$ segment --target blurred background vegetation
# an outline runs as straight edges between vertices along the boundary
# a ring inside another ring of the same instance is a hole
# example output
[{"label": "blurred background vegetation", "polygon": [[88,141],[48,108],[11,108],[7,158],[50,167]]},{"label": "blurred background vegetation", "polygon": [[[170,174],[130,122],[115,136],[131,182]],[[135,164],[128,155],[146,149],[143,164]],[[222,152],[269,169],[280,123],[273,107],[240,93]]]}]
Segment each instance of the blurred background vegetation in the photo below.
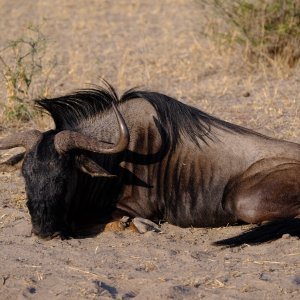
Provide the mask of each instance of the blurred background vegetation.
[{"label": "blurred background vegetation", "polygon": [[38,26],[28,26],[25,32],[25,35],[9,42],[0,52],[1,75],[5,85],[7,96],[3,111],[3,121],[17,121],[26,122],[33,118],[36,114],[33,107],[33,103],[32,99],[39,97],[46,97],[49,92],[48,79],[51,72],[56,65],[55,60],[50,63],[45,63],[44,59],[47,49],[47,39]]},{"label": "blurred background vegetation", "polygon": [[[19,23],[14,22],[6,26],[8,41],[4,39],[5,35],[0,38],[0,79],[4,87],[1,91],[0,125],[21,124],[37,119],[41,116],[33,108],[33,99],[50,96],[83,87],[87,83],[95,83],[101,75],[119,89],[127,89],[133,86],[142,86],[169,94],[227,120],[259,130],[263,128],[263,133],[298,138],[299,119],[297,115],[299,96],[297,92],[297,74],[290,77],[299,65],[300,51],[300,0],[179,0],[159,2],[152,4],[146,1],[126,1],[115,4],[110,1],[93,2],[86,4],[83,0],[70,5],[66,2],[61,4],[60,10],[53,10],[53,6],[44,1],[36,6],[33,2],[20,4],[15,10],[20,12]],[[14,20],[9,14],[14,6],[7,0],[2,14],[9,20]],[[36,25],[24,26],[29,19]],[[76,10],[78,17],[74,19],[70,18]],[[273,74],[279,74],[279,79],[274,79]],[[249,119],[249,109],[254,112]],[[20,30],[21,25],[26,29]]]},{"label": "blurred background vegetation", "polygon": [[236,28],[237,31],[232,32],[231,30],[225,31],[222,36],[223,40],[232,43],[237,43],[243,46],[250,62],[264,61],[263,62],[271,65],[276,60],[291,67],[297,63],[300,57],[300,0],[268,0],[254,1],[236,0],[230,1],[214,0],[214,5],[218,13]]}]

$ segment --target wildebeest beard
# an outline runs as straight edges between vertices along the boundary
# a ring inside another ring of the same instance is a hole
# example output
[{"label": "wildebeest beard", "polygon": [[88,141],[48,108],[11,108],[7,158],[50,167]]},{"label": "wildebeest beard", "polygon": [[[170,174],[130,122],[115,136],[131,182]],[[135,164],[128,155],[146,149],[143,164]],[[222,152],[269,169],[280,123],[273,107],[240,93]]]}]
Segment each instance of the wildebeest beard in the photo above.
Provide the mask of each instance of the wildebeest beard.
[{"label": "wildebeest beard", "polygon": [[30,152],[25,155],[24,161],[22,169],[22,173],[25,179],[25,186],[28,199],[27,204],[32,220],[33,232],[43,237],[55,234],[57,232],[65,234],[68,230],[65,220],[65,215],[68,199],[68,189],[72,181],[77,180],[70,174],[74,173],[70,157],[61,157],[54,148],[53,139],[56,131],[50,131],[44,134],[42,139]]}]

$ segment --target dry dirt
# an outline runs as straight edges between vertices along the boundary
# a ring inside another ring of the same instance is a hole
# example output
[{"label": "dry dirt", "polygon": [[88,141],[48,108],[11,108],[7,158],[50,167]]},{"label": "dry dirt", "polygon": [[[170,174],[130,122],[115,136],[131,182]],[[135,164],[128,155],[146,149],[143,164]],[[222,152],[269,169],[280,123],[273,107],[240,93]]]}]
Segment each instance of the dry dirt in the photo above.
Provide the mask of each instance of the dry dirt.
[{"label": "dry dirt", "polygon": [[[198,1],[181,0],[123,1],[65,1],[59,0],[20,1],[0,0],[0,49],[6,46],[7,42],[25,34],[24,28],[29,24],[38,24],[49,39],[46,59],[50,60],[55,56],[59,64],[50,75],[51,96],[98,83],[98,77],[104,77],[121,92],[134,86],[140,86],[161,91],[181,99],[219,117],[251,128],[266,134],[300,143],[300,71],[299,65],[288,72],[275,64],[271,70],[262,66],[250,67],[240,50],[232,50],[225,46],[218,48],[209,38],[211,27],[222,23],[212,9]],[[284,235],[280,240],[258,246],[245,245],[235,248],[221,248],[210,245],[213,241],[240,233],[250,226],[207,229],[182,229],[164,223],[161,234],[149,232],[143,235],[128,232],[116,233],[103,233],[94,238],[44,241],[30,235],[31,226],[29,216],[24,204],[26,199],[23,181],[18,170],[10,173],[0,173],[0,299],[210,299],[300,299],[300,239]],[[11,124],[2,124],[0,135],[4,136],[15,129]],[[0,94],[4,104],[5,87],[2,83]],[[40,126],[35,121],[26,127]],[[5,158],[8,154],[2,152],[0,158]]]}]

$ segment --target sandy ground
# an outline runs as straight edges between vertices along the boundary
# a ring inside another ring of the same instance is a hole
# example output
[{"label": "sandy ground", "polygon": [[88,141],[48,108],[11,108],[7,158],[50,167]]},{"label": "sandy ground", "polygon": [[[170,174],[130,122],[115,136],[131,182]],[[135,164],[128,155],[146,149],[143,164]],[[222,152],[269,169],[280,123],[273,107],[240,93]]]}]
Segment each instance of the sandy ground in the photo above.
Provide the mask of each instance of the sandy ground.
[{"label": "sandy ground", "polygon": [[[104,77],[121,92],[136,85],[162,91],[224,119],[252,128],[266,134],[300,143],[300,123],[299,119],[300,103],[300,65],[288,73],[275,67],[271,71],[259,65],[255,71],[247,64],[241,52],[215,46],[208,37],[212,25],[221,22],[211,9],[198,1],[169,0],[137,1],[45,1],[16,1],[0,0],[0,49],[6,46],[8,41],[26,34],[25,27],[29,24],[38,24],[49,39],[46,60],[56,58],[58,65],[51,74],[49,81],[49,94],[56,95],[97,83],[99,77]],[[94,238],[44,241],[30,235],[31,226],[29,216],[25,206],[26,197],[22,178],[18,170],[10,173],[0,173],[0,299],[7,299],[217,299],[300,299],[300,240],[286,235],[274,242],[257,246],[246,245],[235,248],[221,248],[210,245],[214,241],[240,233],[250,226],[207,229],[182,229],[164,223],[161,235],[150,232],[143,235],[127,232],[101,234]],[[15,130],[13,126],[2,122],[0,136]],[[0,94],[3,104],[5,97],[5,87],[2,82]],[[31,122],[27,127],[39,126],[38,122]],[[0,158],[8,157],[2,151]],[[36,86],[41,84],[37,79]]]}]

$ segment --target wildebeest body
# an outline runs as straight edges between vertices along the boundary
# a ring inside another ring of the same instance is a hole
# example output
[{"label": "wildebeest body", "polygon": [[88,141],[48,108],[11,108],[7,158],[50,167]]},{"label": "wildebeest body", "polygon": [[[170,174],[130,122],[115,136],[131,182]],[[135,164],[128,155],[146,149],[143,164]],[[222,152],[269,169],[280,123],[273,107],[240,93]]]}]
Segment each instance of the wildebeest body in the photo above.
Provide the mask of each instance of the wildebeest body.
[{"label": "wildebeest body", "polygon": [[[125,120],[130,132],[131,141],[127,151],[121,156],[112,160],[112,165],[105,165],[106,169],[117,176],[119,180],[112,184],[112,190],[120,184],[115,202],[118,209],[131,216],[139,216],[154,220],[165,220],[173,224],[185,227],[192,226],[218,226],[236,222],[237,218],[225,211],[222,206],[226,188],[231,180],[242,174],[252,165],[258,161],[270,159],[274,161],[277,157],[287,159],[300,159],[300,150],[298,145],[271,139],[249,131],[238,132],[225,128],[215,127],[212,122],[210,130],[211,139],[205,136],[204,140],[199,138],[199,146],[187,137],[183,137],[176,147],[176,151],[164,153],[161,148],[166,147],[159,131],[156,126],[153,118],[157,118],[157,114],[153,106],[143,100],[130,100],[130,103],[120,104],[119,109]],[[97,133],[97,138],[101,140],[110,128],[117,128],[112,113],[88,126],[96,127],[92,131]],[[162,155],[157,155],[155,163],[148,163],[150,157],[161,151]],[[99,192],[93,192],[96,197],[95,202],[100,202],[99,197],[102,193],[99,188]],[[144,159],[136,159],[134,157],[143,155]],[[116,163],[117,159],[121,163],[121,167]],[[107,199],[113,199],[112,195],[108,195]],[[137,175],[137,180],[133,179],[133,175]],[[107,181],[103,187],[107,188]],[[116,142],[110,139],[111,143]],[[102,129],[97,132],[97,128]]]},{"label": "wildebeest body", "polygon": [[[28,198],[28,205],[36,233],[46,236],[57,231],[73,234],[75,222],[109,221],[123,216],[140,217],[157,222],[163,220],[184,227],[220,226],[242,221],[253,223],[292,217],[300,215],[300,145],[293,143],[272,139],[241,127],[222,121],[161,94],[141,91],[128,91],[118,102],[112,90],[92,90],[50,100],[43,100],[38,103],[51,113],[56,125],[55,130],[44,133],[25,156],[23,170]],[[125,150],[112,154],[100,153],[76,147],[67,152],[57,151],[56,134],[65,131],[79,132],[91,139],[101,141],[104,148],[116,144],[119,136],[118,124],[112,104],[116,105],[127,126],[130,139]],[[276,183],[277,191],[273,196],[267,196],[273,193],[272,181]]]}]

